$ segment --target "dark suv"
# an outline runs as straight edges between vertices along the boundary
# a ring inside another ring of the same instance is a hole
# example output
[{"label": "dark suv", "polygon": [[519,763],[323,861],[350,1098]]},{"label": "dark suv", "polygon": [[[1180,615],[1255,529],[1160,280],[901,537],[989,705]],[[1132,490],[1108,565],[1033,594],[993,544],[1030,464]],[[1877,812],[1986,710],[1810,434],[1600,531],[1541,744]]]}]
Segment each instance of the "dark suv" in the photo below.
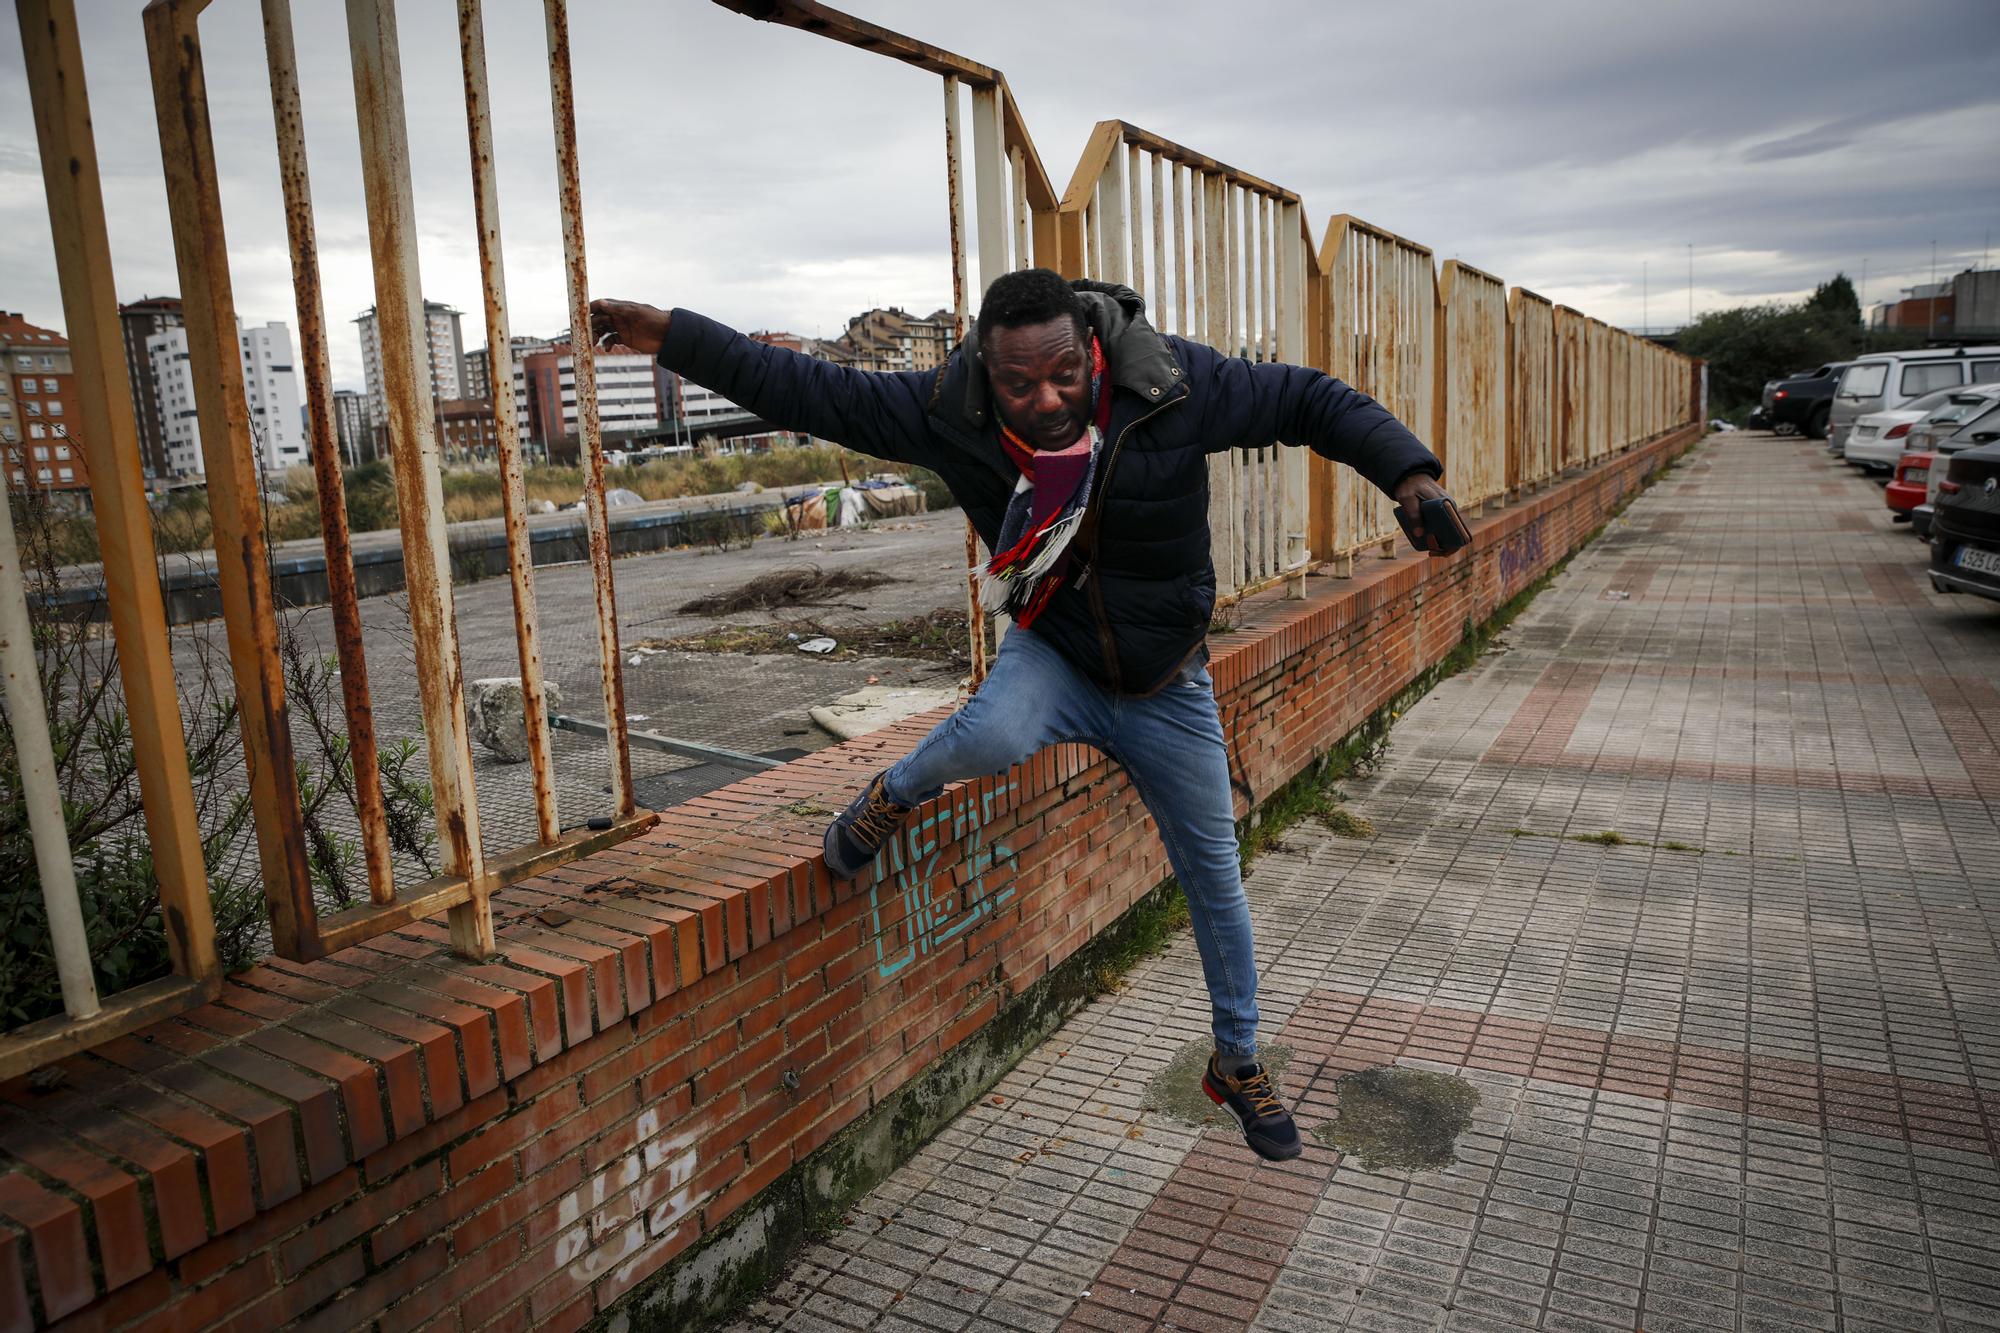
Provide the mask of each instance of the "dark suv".
[{"label": "dark suv", "polygon": [[1946,476],[1939,486],[1932,519],[1930,575],[1933,586],[1944,592],[1970,592],[2000,601],[2000,443],[1990,443],[1961,451],[1951,458]]},{"label": "dark suv", "polygon": [[1827,436],[1833,395],[1842,371],[1852,362],[1826,363],[1812,371],[1765,383],[1760,413],[1771,430],[1789,426],[1815,439],[1823,439]]}]

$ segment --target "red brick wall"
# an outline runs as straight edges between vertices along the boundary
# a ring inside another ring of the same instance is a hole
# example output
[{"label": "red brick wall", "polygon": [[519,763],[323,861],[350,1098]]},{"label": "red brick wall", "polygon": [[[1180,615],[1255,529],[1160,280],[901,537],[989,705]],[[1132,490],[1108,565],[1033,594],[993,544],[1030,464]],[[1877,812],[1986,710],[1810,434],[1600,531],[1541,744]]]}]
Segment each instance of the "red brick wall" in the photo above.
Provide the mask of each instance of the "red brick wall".
[{"label": "red brick wall", "polygon": [[[1163,850],[1122,774],[1082,746],[1058,746],[1003,777],[956,788],[925,810],[891,854],[880,883],[832,885],[816,855],[826,813],[925,732],[932,717],[818,753],[665,813],[649,835],[499,894],[501,958],[480,966],[451,959],[441,926],[425,923],[309,966],[272,961],[232,980],[220,1002],[66,1062],[60,1086],[39,1092],[19,1080],[0,1089],[0,1327],[270,1328],[294,1320],[311,1327],[573,1329],[609,1307],[799,1162],[987,1023],[1007,1000],[1066,959],[1168,874]],[[1255,600],[1237,632],[1217,638],[1214,672],[1242,778],[1260,801],[1365,720],[1505,600],[1586,537],[1651,468],[1692,439],[1691,430],[1650,444],[1475,523],[1475,550],[1449,561],[1367,560],[1355,579],[1312,578],[1305,601]]]}]

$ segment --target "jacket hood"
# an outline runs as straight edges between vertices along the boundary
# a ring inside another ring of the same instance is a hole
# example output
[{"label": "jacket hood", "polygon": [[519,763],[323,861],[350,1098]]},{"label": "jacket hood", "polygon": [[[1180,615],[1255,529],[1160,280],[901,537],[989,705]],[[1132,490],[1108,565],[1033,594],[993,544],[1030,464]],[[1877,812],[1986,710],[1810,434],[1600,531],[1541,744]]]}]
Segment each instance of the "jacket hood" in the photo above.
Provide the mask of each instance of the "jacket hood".
[{"label": "jacket hood", "polygon": [[[1149,403],[1159,403],[1184,385],[1183,373],[1167,340],[1147,321],[1144,299],[1125,285],[1075,279],[1070,284],[1083,301],[1087,321],[1104,348],[1113,387],[1130,390]],[[932,404],[932,415],[967,437],[978,438],[994,424],[995,411],[975,324],[943,368]]]}]

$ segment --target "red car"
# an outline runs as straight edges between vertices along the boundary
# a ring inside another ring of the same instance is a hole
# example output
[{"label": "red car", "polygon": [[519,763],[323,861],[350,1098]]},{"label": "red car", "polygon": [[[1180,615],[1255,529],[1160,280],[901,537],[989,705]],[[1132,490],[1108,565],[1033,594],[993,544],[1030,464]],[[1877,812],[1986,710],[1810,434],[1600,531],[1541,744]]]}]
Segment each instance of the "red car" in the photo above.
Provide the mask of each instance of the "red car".
[{"label": "red car", "polygon": [[1929,474],[1936,455],[1930,452],[1905,452],[1895,466],[1892,479],[1886,488],[1885,499],[1895,522],[1909,521],[1913,509],[1926,502]]}]

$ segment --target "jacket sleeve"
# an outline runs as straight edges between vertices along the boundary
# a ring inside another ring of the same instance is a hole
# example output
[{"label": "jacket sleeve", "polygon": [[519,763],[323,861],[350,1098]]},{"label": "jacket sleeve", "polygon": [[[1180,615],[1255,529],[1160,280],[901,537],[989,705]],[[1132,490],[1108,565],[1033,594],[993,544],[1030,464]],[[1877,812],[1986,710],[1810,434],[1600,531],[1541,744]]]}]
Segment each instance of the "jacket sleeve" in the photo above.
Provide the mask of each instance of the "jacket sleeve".
[{"label": "jacket sleeve", "polygon": [[1319,455],[1354,468],[1386,494],[1412,472],[1443,479],[1442,463],[1409,429],[1373,398],[1314,368],[1224,356],[1208,347],[1177,341],[1191,372],[1194,391],[1205,395],[1202,428],[1209,452],[1266,446],[1273,441],[1310,448]]},{"label": "jacket sleeve", "polygon": [[716,392],[782,430],[804,431],[888,461],[927,465],[931,448],[925,409],[933,387],[934,372],[869,372],[841,366],[751,339],[694,311],[673,309],[669,329],[657,359],[660,365]]}]

